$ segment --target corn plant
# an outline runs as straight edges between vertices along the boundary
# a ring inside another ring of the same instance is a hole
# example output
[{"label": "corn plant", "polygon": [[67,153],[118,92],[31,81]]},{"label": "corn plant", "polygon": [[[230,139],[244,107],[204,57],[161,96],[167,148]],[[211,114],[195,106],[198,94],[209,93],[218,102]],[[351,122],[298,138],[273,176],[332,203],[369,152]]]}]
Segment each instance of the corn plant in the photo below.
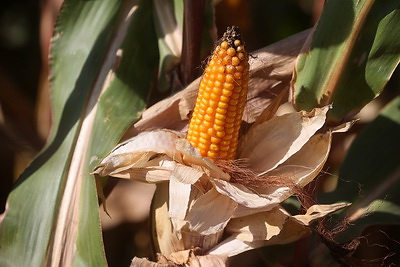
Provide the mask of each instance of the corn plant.
[{"label": "corn plant", "polygon": [[[395,97],[355,140],[340,169],[338,186],[331,192],[313,196],[308,184],[314,183],[335,147],[331,142],[336,136],[346,135],[357,122],[357,113],[366,105],[379,96],[394,72],[400,60],[400,1],[346,0],[326,1],[322,14],[313,28],[253,52],[246,51],[246,41],[236,26],[229,28],[217,42],[213,1],[198,1],[196,8],[191,1],[95,1],[65,0],[55,27],[51,46],[50,63],[51,69],[52,131],[46,145],[20,177],[9,196],[6,209],[0,218],[0,266],[106,266],[99,214],[99,202],[108,203],[102,189],[111,179],[118,178],[156,184],[151,211],[153,250],[151,260],[132,255],[132,266],[218,266],[235,265],[235,256],[253,250],[298,242],[313,233],[319,237],[336,262],[355,266],[365,261],[353,255],[364,230],[369,226],[388,224],[398,225],[400,213],[399,200],[395,189],[399,182],[400,97]],[[201,77],[192,81],[198,62],[194,59],[205,51],[213,51]],[[276,115],[283,104],[294,108],[290,113]],[[148,98],[160,100],[148,106]],[[264,261],[273,265],[272,257]],[[167,90],[170,96],[160,97]]]}]

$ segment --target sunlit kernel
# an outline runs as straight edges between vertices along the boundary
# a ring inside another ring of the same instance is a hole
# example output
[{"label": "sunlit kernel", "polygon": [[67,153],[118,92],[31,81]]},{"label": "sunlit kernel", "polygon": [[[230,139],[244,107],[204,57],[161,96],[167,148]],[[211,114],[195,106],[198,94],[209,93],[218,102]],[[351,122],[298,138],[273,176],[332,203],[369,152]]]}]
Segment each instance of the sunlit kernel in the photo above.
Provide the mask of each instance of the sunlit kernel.
[{"label": "sunlit kernel", "polygon": [[202,123],[199,127],[199,130],[202,132],[206,132],[207,131],[207,127],[205,127]]},{"label": "sunlit kernel", "polygon": [[199,142],[205,145],[209,145],[210,143],[210,141],[205,138],[201,137],[199,138]]},{"label": "sunlit kernel", "polygon": [[240,64],[240,59],[237,57],[232,57],[231,61],[232,65],[236,66]]},{"label": "sunlit kernel", "polygon": [[230,101],[230,98],[223,95],[221,95],[220,100],[221,101],[227,103]]},{"label": "sunlit kernel", "polygon": [[222,101],[218,103],[218,108],[225,109],[227,109],[229,105],[227,102],[222,102]]},{"label": "sunlit kernel", "polygon": [[235,80],[240,80],[242,77],[242,72],[235,72],[234,75],[233,74]]},{"label": "sunlit kernel", "polygon": [[234,56],[236,54],[236,50],[233,48],[231,47],[227,49],[227,54],[230,56]]},{"label": "sunlit kernel", "polygon": [[224,65],[228,65],[232,63],[232,59],[231,56],[228,55],[223,58],[223,63]]},{"label": "sunlit kernel", "polygon": [[217,144],[221,142],[221,138],[215,137],[211,137],[211,143],[216,144]]},{"label": "sunlit kernel", "polygon": [[222,138],[225,136],[225,132],[223,131],[217,131],[216,134],[217,137]]},{"label": "sunlit kernel", "polygon": [[222,88],[218,87],[214,87],[212,92],[216,95],[220,96],[219,95],[221,94],[222,90]]},{"label": "sunlit kernel", "polygon": [[226,50],[228,47],[228,42],[224,41],[220,44],[220,47]]},{"label": "sunlit kernel", "polygon": [[216,113],[215,116],[216,119],[220,120],[224,120],[226,117],[224,114]]},{"label": "sunlit kernel", "polygon": [[224,140],[224,139],[220,142],[220,146],[228,146],[232,143],[231,142],[230,140]]},{"label": "sunlit kernel", "polygon": [[[230,97],[233,93],[231,90],[223,89],[222,92],[222,96],[220,97],[225,96],[226,97]],[[226,102],[225,100],[224,102]]]},{"label": "sunlit kernel", "polygon": [[212,128],[208,128],[207,130],[207,134],[210,136],[213,136],[215,134],[216,130]]},{"label": "sunlit kernel", "polygon": [[231,83],[225,82],[223,87],[226,89],[231,90],[235,87],[234,86],[233,83]]},{"label": "sunlit kernel", "polygon": [[202,138],[207,139],[208,137],[207,133],[205,132],[200,132],[200,138]]},{"label": "sunlit kernel", "polygon": [[199,144],[198,142],[198,147],[200,150],[207,151],[209,146],[205,144],[200,142]]},{"label": "sunlit kernel", "polygon": [[216,110],[216,113],[219,114],[226,114],[227,113],[227,109],[226,108],[222,108],[218,107]]},{"label": "sunlit kernel", "polygon": [[232,73],[230,74],[234,73],[235,69],[235,67],[231,65],[227,65],[229,66],[226,66],[226,72],[228,73]]},{"label": "sunlit kernel", "polygon": [[212,100],[212,98],[209,102],[210,108],[211,106],[214,110],[218,105],[218,101]]},{"label": "sunlit kernel", "polygon": [[[214,124],[213,128],[218,132],[216,133],[221,132],[224,130],[224,126],[219,126],[221,125]],[[218,134],[217,133],[217,136],[220,137],[222,136],[218,136]]]},{"label": "sunlit kernel", "polygon": [[234,75],[230,74],[227,74],[225,79],[227,83],[232,83],[236,80],[234,80]]},{"label": "sunlit kernel", "polygon": [[218,151],[220,147],[216,144],[212,144],[214,143],[210,144],[209,149],[210,147],[210,150]]},{"label": "sunlit kernel", "polygon": [[206,110],[206,112],[208,115],[212,115],[214,113],[214,109],[212,107],[208,107]]},{"label": "sunlit kernel", "polygon": [[219,96],[220,95],[218,95],[213,92],[212,94],[211,92],[210,99],[214,100],[218,100]]},{"label": "sunlit kernel", "polygon": [[244,68],[244,66],[243,65],[239,65],[234,68],[239,72],[243,72]]},{"label": "sunlit kernel", "polygon": [[220,125],[220,126],[224,125],[225,120],[224,122],[224,120],[217,119],[216,118],[214,122],[216,125]]},{"label": "sunlit kernel", "polygon": [[204,116],[204,120],[209,121],[213,120],[212,119],[212,118],[209,114],[205,114]]}]

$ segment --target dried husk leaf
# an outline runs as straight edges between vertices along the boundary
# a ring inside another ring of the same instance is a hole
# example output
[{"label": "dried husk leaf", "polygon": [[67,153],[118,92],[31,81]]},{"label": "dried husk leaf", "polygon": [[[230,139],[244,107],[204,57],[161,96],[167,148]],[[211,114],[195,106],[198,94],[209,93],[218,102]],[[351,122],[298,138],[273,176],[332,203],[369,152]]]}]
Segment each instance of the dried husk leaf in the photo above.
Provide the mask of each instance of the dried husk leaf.
[{"label": "dried husk leaf", "polygon": [[336,211],[344,208],[351,205],[350,203],[335,203],[337,204],[321,205],[314,205],[310,207],[304,215],[296,215],[292,217],[298,222],[304,225],[310,225],[311,222],[319,218],[325,217],[327,215]]},{"label": "dried husk leaf", "polygon": [[266,212],[259,213],[248,216],[232,219],[224,230],[228,233],[234,236],[238,239],[243,241],[252,242],[258,240],[270,240],[273,236],[279,235],[285,223],[289,216],[285,213],[278,207],[276,207],[270,211]]},{"label": "dried husk leaf", "polygon": [[178,238],[181,238],[180,231],[186,223],[185,218],[187,210],[189,206],[190,195],[191,191],[191,184],[182,183],[180,182],[172,176],[171,176],[169,184],[169,204],[168,215],[173,225],[173,228],[178,236]]},{"label": "dried husk leaf", "polygon": [[145,258],[142,258],[134,257],[132,260],[130,267],[176,267],[176,265],[172,263],[166,264],[160,263],[156,263],[149,260]]},{"label": "dried husk leaf", "polygon": [[[259,240],[255,239],[251,242],[245,241],[239,239],[234,235],[229,237],[221,242],[216,246],[208,252],[208,254],[215,255],[226,255],[230,257],[237,255],[246,251],[266,246],[277,245],[281,245],[291,243],[300,239],[310,234],[311,230],[291,217],[288,216],[285,222],[278,235],[273,235],[270,239],[266,240]],[[246,228],[242,228],[241,236],[251,236],[252,233],[248,231],[252,226]]]},{"label": "dried husk leaf", "polygon": [[152,232],[155,248],[155,250],[159,252],[163,255],[169,255],[174,252],[181,251],[185,249],[183,242],[183,240],[178,238],[178,235],[174,229],[171,221],[169,215],[168,198],[169,200],[169,185],[166,183],[160,183],[162,184],[157,184],[157,188],[154,195],[152,203],[152,221]]},{"label": "dried husk leaf", "polygon": [[207,266],[218,267],[223,267],[227,266],[228,257],[225,255],[203,255],[205,256],[200,256],[192,257],[190,260],[190,267],[203,267]]},{"label": "dried husk leaf", "polygon": [[208,158],[204,158],[200,155],[198,150],[191,145],[186,139],[181,139],[176,141],[176,150],[182,154],[182,159],[184,163],[190,166],[199,168],[207,174],[207,176],[212,177],[216,179],[230,180],[230,176],[219,168]]},{"label": "dried husk leaf", "polygon": [[317,108],[308,113],[303,111],[299,112],[286,114],[282,116],[275,117],[250,129],[248,133],[241,140],[239,151],[239,158],[244,158],[248,159],[249,165],[255,170],[261,172],[267,172],[273,169],[286,160],[302,148],[305,143],[323,126],[329,106],[320,109]]},{"label": "dried husk leaf", "polygon": [[138,258],[136,257],[132,260],[131,267],[173,267],[184,266],[199,267],[203,266],[224,267],[227,265],[228,257],[225,255],[206,255],[202,256],[196,255],[197,251],[196,249],[190,249],[173,253],[167,257],[162,256],[158,263],[151,262],[147,259],[143,258]]},{"label": "dried husk leaf", "polygon": [[186,219],[189,224],[189,230],[197,233],[203,235],[209,235],[217,233],[223,230],[229,221],[238,204],[228,197],[219,193],[213,188],[203,195],[196,200],[193,205],[188,212]]},{"label": "dried husk leaf", "polygon": [[[229,257],[242,253],[246,251],[265,246],[278,245],[291,243],[308,235],[311,231],[308,226],[315,220],[323,217],[338,210],[350,205],[347,203],[337,203],[339,204],[325,205],[314,205],[307,210],[306,214],[291,216],[282,208],[275,208],[280,210],[281,218],[286,217],[283,227],[273,228],[275,230],[280,230],[278,234],[273,235],[268,239],[262,240],[256,239],[259,237],[264,235],[259,235],[263,228],[263,222],[256,217],[259,213],[251,216],[243,217],[248,220],[249,225],[247,226],[239,220],[243,218],[232,219],[228,225],[226,230],[234,233],[209,251],[208,254],[215,255],[226,255]],[[273,221],[266,215],[265,217],[268,222]],[[266,212],[266,214],[273,212],[274,211]],[[255,226],[251,224],[255,222]],[[255,233],[254,237],[251,236]],[[252,239],[254,241],[248,241]]]},{"label": "dried husk leaf", "polygon": [[156,154],[164,154],[172,158],[176,159],[178,155],[173,155],[175,148],[175,143],[178,138],[182,137],[182,134],[176,132],[163,130],[161,131],[145,132],[126,141],[117,146],[107,157],[103,159],[101,163],[95,168],[94,173],[103,176],[109,175],[114,176],[133,167],[137,169],[141,167],[149,167],[149,162]]},{"label": "dried husk leaf", "polygon": [[259,240],[251,242],[245,242],[235,238],[235,237],[231,236],[221,242],[207,253],[207,254],[212,255],[225,255],[229,257],[231,257],[237,255],[246,251],[258,248],[264,246],[264,241]]},{"label": "dried husk leaf", "polygon": [[327,132],[322,134],[317,134],[311,137],[307,143],[296,153],[286,161],[273,170],[265,174],[265,178],[272,177],[284,177],[288,178],[296,184],[303,187],[313,180],[321,170],[329,155],[332,136],[331,130]]},{"label": "dried husk leaf", "polygon": [[263,177],[267,182],[270,179],[288,179],[288,186],[281,186],[283,185],[273,186],[273,185],[266,187],[261,184],[257,187],[255,186],[247,187],[243,185],[214,179],[212,182],[218,192],[231,198],[240,204],[234,213],[234,217],[240,217],[249,215],[263,211],[268,211],[275,207],[280,203],[293,194],[293,185],[304,186],[313,180],[321,170],[329,155],[331,140],[331,132],[329,131],[323,134],[318,134],[310,138],[309,140],[301,149],[285,162],[272,171],[266,173]]},{"label": "dried husk leaf", "polygon": [[221,194],[226,195],[237,203],[243,206],[251,209],[255,209],[262,208],[262,210],[269,210],[278,205],[269,198],[262,197],[257,194],[253,191],[249,189],[245,186],[241,184],[226,182],[228,181],[214,179],[212,182],[215,186],[216,190]]},{"label": "dried husk leaf", "polygon": [[[312,181],[322,169],[329,155],[330,148],[331,144],[332,134],[329,130],[328,132],[314,135],[302,148],[302,149],[295,154],[285,162],[273,170],[265,174],[264,179],[276,179],[282,177],[297,186],[303,187]],[[275,203],[280,203],[293,194],[293,190],[292,186],[283,187],[285,186],[272,186],[268,188],[262,188],[262,187],[254,189],[260,196],[269,198],[274,200]]]}]

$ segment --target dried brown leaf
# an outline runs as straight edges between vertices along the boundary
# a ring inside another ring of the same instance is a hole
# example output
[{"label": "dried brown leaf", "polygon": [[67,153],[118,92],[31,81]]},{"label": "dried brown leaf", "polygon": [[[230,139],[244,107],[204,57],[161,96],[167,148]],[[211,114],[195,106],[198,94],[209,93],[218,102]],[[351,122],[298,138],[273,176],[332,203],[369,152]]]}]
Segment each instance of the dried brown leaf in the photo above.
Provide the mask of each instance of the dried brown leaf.
[{"label": "dried brown leaf", "polygon": [[302,147],[318,129],[322,127],[325,121],[327,112],[330,107],[326,107],[319,109],[315,109],[309,113],[305,112],[299,112],[286,114],[282,116],[275,117],[250,129],[249,131],[241,140],[239,151],[239,158],[244,158],[248,159],[249,165],[255,170],[261,172],[267,172],[273,169],[285,161],[302,148]]}]

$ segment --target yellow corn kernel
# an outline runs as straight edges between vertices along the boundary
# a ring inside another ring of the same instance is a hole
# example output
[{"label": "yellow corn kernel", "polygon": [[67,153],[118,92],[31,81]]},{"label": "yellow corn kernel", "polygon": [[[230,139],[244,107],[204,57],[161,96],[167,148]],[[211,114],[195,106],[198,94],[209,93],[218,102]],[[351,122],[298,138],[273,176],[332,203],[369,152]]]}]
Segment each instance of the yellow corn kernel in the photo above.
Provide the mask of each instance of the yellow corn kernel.
[{"label": "yellow corn kernel", "polygon": [[238,141],[238,135],[247,95],[249,70],[248,57],[241,39],[238,27],[234,26],[228,29],[217,45],[206,68],[199,87],[198,97],[189,127],[187,139],[193,146],[199,149],[200,154],[204,157],[208,157],[214,160],[219,158],[226,159],[232,159],[235,157]]}]

